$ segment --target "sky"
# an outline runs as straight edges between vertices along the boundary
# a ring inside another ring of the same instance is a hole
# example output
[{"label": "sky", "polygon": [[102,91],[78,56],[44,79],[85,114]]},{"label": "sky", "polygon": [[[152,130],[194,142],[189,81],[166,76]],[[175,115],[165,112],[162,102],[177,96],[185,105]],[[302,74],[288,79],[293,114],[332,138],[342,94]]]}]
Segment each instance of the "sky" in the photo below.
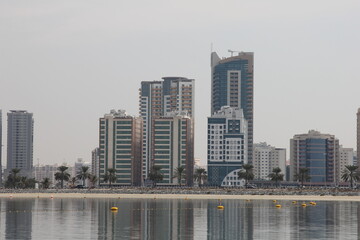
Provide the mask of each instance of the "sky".
[{"label": "sky", "polygon": [[335,135],[344,147],[356,148],[356,113],[360,103],[360,74],[358,69],[360,52],[360,0],[335,1],[331,0],[301,1],[275,0],[226,0],[222,1],[204,0],[103,1],[85,0],[42,1],[12,0],[0,0],[0,108],[3,112],[3,165],[6,165],[6,113],[10,110],[27,110],[34,114],[34,164],[74,163],[78,157],[91,162],[91,151],[98,146],[98,119],[113,109],[124,109],[130,114],[138,116],[138,91],[141,81],[159,80],[166,76],[180,76],[195,79],[195,126],[195,157],[206,163],[206,136],[207,118],[210,114],[210,60],[211,46],[222,57],[230,57],[229,50],[254,52],[254,142],[266,142],[274,146],[289,149],[289,139],[296,134],[306,133],[310,129]]}]

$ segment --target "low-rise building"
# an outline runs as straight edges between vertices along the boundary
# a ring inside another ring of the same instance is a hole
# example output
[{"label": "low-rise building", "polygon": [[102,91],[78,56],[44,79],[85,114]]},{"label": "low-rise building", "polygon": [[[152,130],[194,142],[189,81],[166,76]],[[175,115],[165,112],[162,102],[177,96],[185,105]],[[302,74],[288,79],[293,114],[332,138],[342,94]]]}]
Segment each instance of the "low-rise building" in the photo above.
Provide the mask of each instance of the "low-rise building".
[{"label": "low-rise building", "polygon": [[337,185],[340,180],[339,177],[340,166],[339,161],[339,140],[334,137],[336,136],[329,134],[323,134],[315,130],[311,130],[306,134],[299,134],[294,136],[290,141],[290,166],[291,164],[290,176],[291,180],[296,180],[296,175],[301,168],[307,168],[310,179],[308,180],[309,184],[313,184],[331,186]]},{"label": "low-rise building", "polygon": [[286,148],[277,148],[267,144],[265,141],[261,143],[255,143],[253,146],[253,162],[255,179],[260,180],[269,180],[269,175],[275,167],[279,167],[284,175],[284,181],[286,174]]},{"label": "low-rise building", "polygon": [[341,146],[340,146],[339,150],[340,164],[340,171],[338,171],[338,179],[342,182],[341,176],[343,173],[345,169],[345,166],[349,165],[353,165],[353,162],[355,154],[353,148],[345,148]]}]

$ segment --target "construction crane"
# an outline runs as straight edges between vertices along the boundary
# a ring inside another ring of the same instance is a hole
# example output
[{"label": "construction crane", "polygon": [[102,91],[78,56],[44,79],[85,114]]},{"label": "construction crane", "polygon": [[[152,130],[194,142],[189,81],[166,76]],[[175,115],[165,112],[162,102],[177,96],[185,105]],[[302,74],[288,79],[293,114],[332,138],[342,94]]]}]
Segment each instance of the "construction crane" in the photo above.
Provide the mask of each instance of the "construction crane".
[{"label": "construction crane", "polygon": [[233,54],[236,53],[240,53],[240,51],[235,51],[228,49],[228,53],[229,51],[231,53],[231,57],[233,57]]}]

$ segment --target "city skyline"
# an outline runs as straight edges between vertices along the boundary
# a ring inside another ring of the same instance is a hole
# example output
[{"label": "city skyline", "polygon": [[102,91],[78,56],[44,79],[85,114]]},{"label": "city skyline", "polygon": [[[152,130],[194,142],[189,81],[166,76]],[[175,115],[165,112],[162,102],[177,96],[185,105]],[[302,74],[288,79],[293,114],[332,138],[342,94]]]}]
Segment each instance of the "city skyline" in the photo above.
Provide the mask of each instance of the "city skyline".
[{"label": "city skyline", "polygon": [[[315,4],[308,1],[291,4],[285,1],[276,1],[272,3],[243,3],[231,2],[233,8],[219,3],[196,3],[176,2],[176,9],[169,4],[158,1],[146,3],[140,9],[138,3],[108,3],[98,7],[84,0],[77,3],[35,3],[31,6],[15,2],[1,2],[0,7],[0,40],[1,51],[0,62],[1,82],[0,107],[4,114],[13,109],[25,109],[35,114],[36,126],[34,137],[34,161],[49,164],[66,162],[73,163],[80,157],[90,162],[91,152],[97,145],[98,117],[112,109],[126,109],[132,115],[138,115],[138,90],[140,81],[151,81],[162,76],[185,76],[196,80],[196,108],[195,156],[204,164],[206,160],[206,119],[210,111],[210,44],[222,56],[230,56],[226,49],[249,51],[256,53],[254,76],[254,142],[266,142],[271,145],[289,149],[289,139],[295,134],[314,129],[335,135],[343,146],[356,149],[356,112],[359,106],[358,88],[360,75],[356,68],[357,58],[360,52],[358,44],[360,33],[354,30],[359,19],[358,12],[360,3],[353,1],[342,3],[319,1]],[[134,21],[131,27],[123,25],[124,21],[135,8],[141,21]],[[7,144],[6,131],[3,131],[3,145]],[[6,150],[4,146],[2,158],[5,166]],[[192,17],[186,19],[180,18],[185,14]],[[246,10],[239,15],[238,8]],[[99,82],[105,89],[99,91]]]}]

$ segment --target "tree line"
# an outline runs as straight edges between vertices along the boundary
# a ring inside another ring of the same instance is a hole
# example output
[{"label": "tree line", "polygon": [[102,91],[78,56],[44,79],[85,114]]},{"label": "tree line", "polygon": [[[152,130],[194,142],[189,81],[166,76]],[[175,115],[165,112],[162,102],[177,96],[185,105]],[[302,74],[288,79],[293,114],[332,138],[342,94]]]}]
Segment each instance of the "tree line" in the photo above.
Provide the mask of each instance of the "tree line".
[{"label": "tree line", "polygon": [[[77,180],[82,181],[82,186],[85,186],[85,181],[89,179],[90,187],[94,187],[99,180],[97,176],[90,173],[88,166],[82,166],[75,176],[73,177],[67,172],[68,168],[67,166],[59,166],[55,175],[55,180],[59,182],[61,188],[64,188],[64,182],[70,182],[70,187],[74,188]],[[29,178],[25,176],[19,176],[20,170],[16,168],[11,170],[5,182],[5,187],[8,188],[20,188],[19,189],[34,188],[36,183],[40,183],[40,186],[45,189],[49,188],[52,183],[50,179],[46,177],[41,182],[37,182],[34,178]],[[353,188],[355,183],[360,180],[360,173],[358,170],[358,166],[350,165],[346,165],[344,171],[342,172],[341,179],[346,182],[350,182],[350,187]],[[254,180],[253,165],[249,164],[244,164],[242,169],[238,173],[238,179],[245,179],[245,186],[249,186],[249,181]],[[163,181],[164,175],[161,170],[161,166],[153,165],[149,174],[149,178],[152,182],[154,187],[160,182]],[[299,170],[294,176],[294,180],[300,182],[302,186],[311,179],[309,172],[309,168],[299,168]],[[196,168],[194,174],[194,179],[200,187],[204,184],[207,179],[207,171],[203,168]],[[282,170],[278,167],[272,169],[272,171],[268,176],[270,180],[275,182],[275,186],[279,186],[279,183],[284,180],[284,174],[281,173]],[[116,170],[113,168],[108,168],[104,176],[104,182],[109,183],[109,188],[117,181]],[[179,186],[181,187],[186,176],[186,171],[185,167],[181,166],[175,169],[173,178],[178,178]]]}]

